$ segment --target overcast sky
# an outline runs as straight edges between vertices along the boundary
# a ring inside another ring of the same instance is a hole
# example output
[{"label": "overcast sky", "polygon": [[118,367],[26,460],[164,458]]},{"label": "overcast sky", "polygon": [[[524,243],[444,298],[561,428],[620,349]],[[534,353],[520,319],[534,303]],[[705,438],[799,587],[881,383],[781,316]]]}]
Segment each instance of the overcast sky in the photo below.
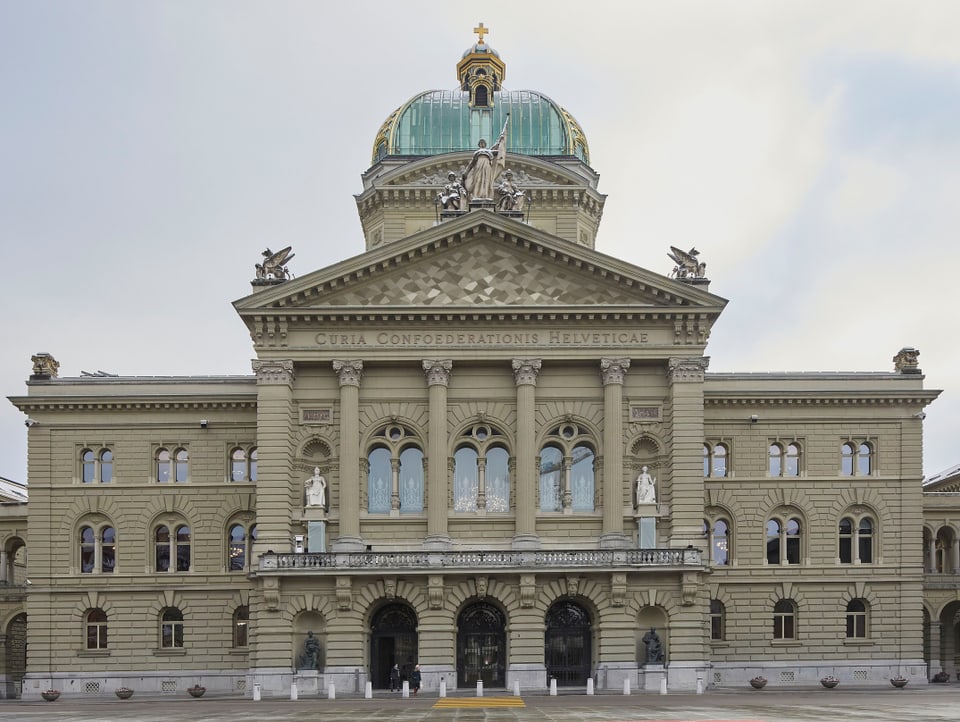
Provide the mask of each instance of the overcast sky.
[{"label": "overcast sky", "polygon": [[[62,377],[100,370],[127,375],[250,374],[250,337],[229,303],[246,295],[263,247],[295,247],[291,270],[298,276],[364,251],[355,201],[380,123],[419,90],[456,88],[455,66],[480,20],[491,30],[487,40],[507,63],[506,88],[540,90],[568,109],[584,128],[607,202],[596,248],[666,275],[669,245],[700,248],[715,293],[730,300],[708,344],[712,371],[887,371],[901,346],[918,347],[927,387],[946,390],[926,411],[925,474],[960,463],[960,336],[957,332],[960,205],[960,3],[952,1],[572,2],[453,3],[391,2],[0,0],[0,239],[5,267],[0,299],[4,333],[0,378],[2,395],[23,395],[33,353],[46,350],[60,360]],[[0,477],[27,478],[24,417],[7,402],[0,404]]]}]

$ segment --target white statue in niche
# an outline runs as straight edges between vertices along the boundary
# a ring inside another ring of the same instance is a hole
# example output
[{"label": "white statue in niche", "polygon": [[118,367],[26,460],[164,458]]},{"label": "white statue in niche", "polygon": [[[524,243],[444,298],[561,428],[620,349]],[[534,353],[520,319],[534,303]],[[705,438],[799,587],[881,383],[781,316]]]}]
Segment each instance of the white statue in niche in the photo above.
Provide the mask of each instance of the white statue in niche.
[{"label": "white statue in niche", "polygon": [[643,466],[636,482],[636,493],[637,505],[656,503],[656,499],[655,478],[648,473],[648,466]]},{"label": "white statue in niche", "polygon": [[326,482],[324,478],[320,473],[319,467],[315,467],[313,476],[306,480],[305,484],[306,496],[306,507],[318,507],[325,508],[326,504]]}]

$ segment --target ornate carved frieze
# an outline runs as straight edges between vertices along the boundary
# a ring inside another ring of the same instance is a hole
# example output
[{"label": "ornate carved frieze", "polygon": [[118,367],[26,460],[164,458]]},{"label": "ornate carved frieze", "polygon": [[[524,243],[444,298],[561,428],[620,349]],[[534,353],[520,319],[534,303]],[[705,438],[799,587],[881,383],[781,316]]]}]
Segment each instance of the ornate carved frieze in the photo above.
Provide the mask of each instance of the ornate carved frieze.
[{"label": "ornate carved frieze", "polygon": [[337,373],[340,386],[350,385],[359,387],[363,368],[363,360],[333,360],[332,364],[334,372]]},{"label": "ornate carved frieze", "polygon": [[604,385],[613,384],[623,384],[626,373],[630,366],[630,358],[624,358],[617,359],[609,358],[602,358],[600,364],[602,381]]},{"label": "ornate carved frieze", "polygon": [[452,361],[448,359],[438,360],[432,360],[424,359],[422,362],[422,367],[425,374],[428,386],[437,385],[447,386],[452,368]]},{"label": "ornate carved frieze", "polygon": [[294,364],[292,360],[268,360],[254,359],[252,362],[252,367],[257,379],[258,385],[291,385],[295,377]]},{"label": "ornate carved frieze", "polygon": [[340,576],[336,578],[336,596],[338,609],[344,611],[350,610],[352,605],[352,582],[350,577]]},{"label": "ornate carved frieze", "polygon": [[535,386],[542,363],[541,359],[512,359],[512,366],[516,385],[522,385],[526,384]]},{"label": "ornate carved frieze", "polygon": [[668,375],[671,383],[682,382],[703,382],[706,370],[709,364],[709,357],[670,357],[668,364]]}]

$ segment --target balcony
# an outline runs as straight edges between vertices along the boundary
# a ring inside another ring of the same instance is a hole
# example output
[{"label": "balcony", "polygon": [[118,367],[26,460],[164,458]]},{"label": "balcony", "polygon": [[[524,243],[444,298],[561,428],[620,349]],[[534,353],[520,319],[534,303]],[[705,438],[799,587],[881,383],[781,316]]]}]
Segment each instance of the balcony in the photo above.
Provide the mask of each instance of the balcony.
[{"label": "balcony", "polygon": [[261,555],[257,572],[262,575],[275,575],[323,573],[380,573],[391,571],[438,573],[445,572],[474,572],[478,570],[557,571],[602,571],[701,567],[702,563],[701,551],[692,547],[684,549],[567,550],[505,551],[447,551],[324,553],[269,553]]}]

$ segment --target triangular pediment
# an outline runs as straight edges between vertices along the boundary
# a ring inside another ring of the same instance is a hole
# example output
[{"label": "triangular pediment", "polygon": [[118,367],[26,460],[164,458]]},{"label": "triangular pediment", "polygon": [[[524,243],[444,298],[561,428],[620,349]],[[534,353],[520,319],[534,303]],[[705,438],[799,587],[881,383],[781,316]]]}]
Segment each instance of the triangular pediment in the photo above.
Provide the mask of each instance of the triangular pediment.
[{"label": "triangular pediment", "polygon": [[613,311],[664,310],[718,313],[727,302],[701,289],[679,282],[537,230],[489,211],[476,211],[410,237],[250,296],[235,303],[240,314],[313,311],[358,313],[400,309],[446,313],[461,311],[524,309],[550,311],[609,309]]}]

